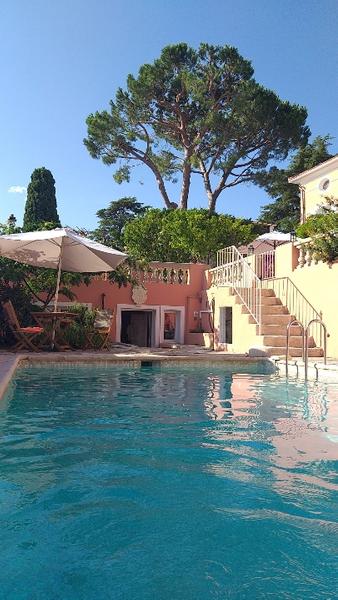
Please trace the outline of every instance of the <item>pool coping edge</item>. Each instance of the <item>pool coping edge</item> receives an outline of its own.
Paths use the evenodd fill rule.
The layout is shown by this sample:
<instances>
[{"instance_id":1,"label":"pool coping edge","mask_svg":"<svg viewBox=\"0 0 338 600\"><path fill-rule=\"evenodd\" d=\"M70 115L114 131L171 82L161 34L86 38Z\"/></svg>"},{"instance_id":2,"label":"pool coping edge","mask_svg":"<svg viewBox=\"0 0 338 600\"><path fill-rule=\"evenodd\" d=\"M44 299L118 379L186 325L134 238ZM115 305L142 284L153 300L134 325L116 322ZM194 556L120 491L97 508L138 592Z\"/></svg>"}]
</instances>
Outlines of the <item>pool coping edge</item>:
<instances>
[{"instance_id":1,"label":"pool coping edge","mask_svg":"<svg viewBox=\"0 0 338 600\"><path fill-rule=\"evenodd\" d=\"M17 370L21 365L37 363L71 364L84 363L123 363L128 362L132 363L153 362L213 362L217 363L222 362L234 362L239 361L251 364L253 363L268 362L274 366L276 365L267 357L253 357L242 354L213 354L207 353L203 354L181 355L134 354L96 354L92 353L84 354L59 354L51 352L49 353L20 353L16 354L10 353L6 353L0 354L0 400L2 399Z\"/></svg>"}]
</instances>

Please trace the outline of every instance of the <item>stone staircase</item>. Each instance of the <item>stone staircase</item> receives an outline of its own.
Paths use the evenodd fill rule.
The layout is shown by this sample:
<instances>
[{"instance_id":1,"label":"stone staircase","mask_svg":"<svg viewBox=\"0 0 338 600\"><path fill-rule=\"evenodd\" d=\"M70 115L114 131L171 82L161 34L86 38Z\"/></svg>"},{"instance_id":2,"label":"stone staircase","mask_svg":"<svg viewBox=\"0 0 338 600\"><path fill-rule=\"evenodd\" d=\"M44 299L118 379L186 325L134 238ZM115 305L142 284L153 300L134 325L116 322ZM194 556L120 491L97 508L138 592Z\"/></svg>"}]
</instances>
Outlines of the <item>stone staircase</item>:
<instances>
[{"instance_id":1,"label":"stone staircase","mask_svg":"<svg viewBox=\"0 0 338 600\"><path fill-rule=\"evenodd\" d=\"M256 324L260 345L264 346L266 351L270 355L277 355L281 356L286 355L286 342L287 324L295 318L282 303L280 299L276 297L275 292L271 289L261 289L261 314L262 322L260 336L259 333L259 328ZM302 357L302 341L301 328L296 326L291 328L289 351L289 355L293 357ZM323 356L323 349L316 347L313 338L309 337L309 357L319 357ZM242 313L248 314L248 322L255 325L256 322L242 302L239 296L236 294L236 303L242 304Z\"/></svg>"}]
</instances>

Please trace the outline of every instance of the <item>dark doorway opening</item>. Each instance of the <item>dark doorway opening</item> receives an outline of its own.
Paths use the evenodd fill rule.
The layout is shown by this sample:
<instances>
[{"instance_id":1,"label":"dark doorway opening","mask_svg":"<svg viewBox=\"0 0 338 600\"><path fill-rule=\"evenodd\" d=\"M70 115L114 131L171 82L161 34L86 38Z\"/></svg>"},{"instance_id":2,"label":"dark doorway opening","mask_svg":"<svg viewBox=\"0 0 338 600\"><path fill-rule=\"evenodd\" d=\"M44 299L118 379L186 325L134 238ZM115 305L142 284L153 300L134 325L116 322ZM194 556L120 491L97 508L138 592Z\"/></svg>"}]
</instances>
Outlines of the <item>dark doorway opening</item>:
<instances>
[{"instance_id":1,"label":"dark doorway opening","mask_svg":"<svg viewBox=\"0 0 338 600\"><path fill-rule=\"evenodd\" d=\"M135 345L142 347L152 347L153 316L153 312L149 310L140 311L136 310L126 310L121 312L121 342L124 343Z\"/></svg>"},{"instance_id":2,"label":"dark doorway opening","mask_svg":"<svg viewBox=\"0 0 338 600\"><path fill-rule=\"evenodd\" d=\"M232 307L225 307L225 343L230 344L232 344L233 332L233 324Z\"/></svg>"}]
</instances>

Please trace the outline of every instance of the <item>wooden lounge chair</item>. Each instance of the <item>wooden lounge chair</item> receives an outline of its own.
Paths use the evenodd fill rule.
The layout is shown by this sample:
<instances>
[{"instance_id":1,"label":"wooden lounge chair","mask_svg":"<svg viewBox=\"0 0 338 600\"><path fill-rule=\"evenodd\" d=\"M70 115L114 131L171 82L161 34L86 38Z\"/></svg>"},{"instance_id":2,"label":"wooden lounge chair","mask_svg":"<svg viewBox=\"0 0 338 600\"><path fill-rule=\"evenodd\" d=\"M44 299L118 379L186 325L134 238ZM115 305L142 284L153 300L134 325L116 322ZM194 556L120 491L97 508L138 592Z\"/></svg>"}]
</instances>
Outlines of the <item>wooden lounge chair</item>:
<instances>
[{"instance_id":1,"label":"wooden lounge chair","mask_svg":"<svg viewBox=\"0 0 338 600\"><path fill-rule=\"evenodd\" d=\"M93 330L86 334L86 349L90 348L102 350L104 349L108 349L108 344L110 339L110 335L113 321L113 314L109 314L108 311L103 311L98 311L95 321Z\"/></svg>"},{"instance_id":2,"label":"wooden lounge chair","mask_svg":"<svg viewBox=\"0 0 338 600\"><path fill-rule=\"evenodd\" d=\"M16 314L15 310L11 301L8 300L1 303L9 326L17 342L11 349L15 351L26 350L39 351L39 347L33 342L37 336L41 335L44 331L43 327L37 326L21 327Z\"/></svg>"}]
</instances>

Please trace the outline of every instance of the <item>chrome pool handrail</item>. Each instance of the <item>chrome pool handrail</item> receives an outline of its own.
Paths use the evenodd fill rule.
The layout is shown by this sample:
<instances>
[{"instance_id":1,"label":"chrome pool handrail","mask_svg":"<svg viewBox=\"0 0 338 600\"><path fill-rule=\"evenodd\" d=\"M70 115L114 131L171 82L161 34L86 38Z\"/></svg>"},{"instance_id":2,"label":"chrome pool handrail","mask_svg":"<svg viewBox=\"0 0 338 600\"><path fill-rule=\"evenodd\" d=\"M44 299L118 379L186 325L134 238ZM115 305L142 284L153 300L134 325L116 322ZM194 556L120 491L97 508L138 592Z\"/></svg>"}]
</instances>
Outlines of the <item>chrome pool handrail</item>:
<instances>
[{"instance_id":1,"label":"chrome pool handrail","mask_svg":"<svg viewBox=\"0 0 338 600\"><path fill-rule=\"evenodd\" d=\"M328 364L327 363L327 339L328 335L326 326L322 320L318 318L313 318L315 319L310 320L306 328L305 333L305 348L304 367L304 371L305 381L308 377L308 347L309 329L312 323L317 323L323 328L324 332L324 341L323 345L324 355L324 365Z\"/></svg>"},{"instance_id":2,"label":"chrome pool handrail","mask_svg":"<svg viewBox=\"0 0 338 600\"><path fill-rule=\"evenodd\" d=\"M286 364L285 362L286 378L288 375L288 367L289 353L290 337L290 333L291 327L295 326L299 326L301 328L302 336L302 358L304 362L305 360L305 329L302 323L296 319L294 319L287 324L286 346Z\"/></svg>"}]
</instances>

